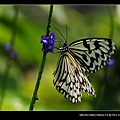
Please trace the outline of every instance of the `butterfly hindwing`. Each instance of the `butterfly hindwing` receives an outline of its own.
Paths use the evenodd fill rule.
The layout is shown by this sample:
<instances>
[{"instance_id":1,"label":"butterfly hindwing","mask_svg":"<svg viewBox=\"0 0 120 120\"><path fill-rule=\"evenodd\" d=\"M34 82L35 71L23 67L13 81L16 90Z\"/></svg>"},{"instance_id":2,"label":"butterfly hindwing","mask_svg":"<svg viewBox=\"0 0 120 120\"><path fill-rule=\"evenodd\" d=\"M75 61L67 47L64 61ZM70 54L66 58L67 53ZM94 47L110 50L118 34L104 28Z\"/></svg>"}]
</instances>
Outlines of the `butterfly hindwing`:
<instances>
[{"instance_id":1,"label":"butterfly hindwing","mask_svg":"<svg viewBox=\"0 0 120 120\"><path fill-rule=\"evenodd\" d=\"M56 69L54 73L54 78L53 82L56 87L57 90L64 95L65 98L70 98L70 101L74 103L81 102L82 92L83 91L87 93L89 95L94 95L95 97L95 92L92 86L84 72L82 70L80 66L77 62L69 52L65 52L67 53L61 54L60 55Z\"/></svg>"},{"instance_id":2,"label":"butterfly hindwing","mask_svg":"<svg viewBox=\"0 0 120 120\"><path fill-rule=\"evenodd\" d=\"M116 47L112 41L111 39L105 38L88 38L84 39L81 39L73 42L68 46L69 48L70 53L72 54L75 59L76 57L76 59L82 68L84 68L85 73L86 72L90 72L92 73L97 71L105 65L107 60L109 60L112 54L114 54L114 52L116 48Z\"/></svg>"}]
</instances>

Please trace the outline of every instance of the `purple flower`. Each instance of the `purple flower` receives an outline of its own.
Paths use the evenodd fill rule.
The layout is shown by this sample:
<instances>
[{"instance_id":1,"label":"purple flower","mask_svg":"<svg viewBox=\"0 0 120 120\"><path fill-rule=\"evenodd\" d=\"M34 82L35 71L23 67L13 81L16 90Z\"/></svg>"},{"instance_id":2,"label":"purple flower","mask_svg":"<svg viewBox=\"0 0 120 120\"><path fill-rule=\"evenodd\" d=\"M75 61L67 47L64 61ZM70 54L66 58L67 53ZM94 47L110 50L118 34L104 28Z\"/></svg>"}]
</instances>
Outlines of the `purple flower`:
<instances>
[{"instance_id":1,"label":"purple flower","mask_svg":"<svg viewBox=\"0 0 120 120\"><path fill-rule=\"evenodd\" d=\"M106 61L107 68L108 67L113 67L115 63L115 62L114 58L111 58L110 61Z\"/></svg>"},{"instance_id":2,"label":"purple flower","mask_svg":"<svg viewBox=\"0 0 120 120\"><path fill-rule=\"evenodd\" d=\"M12 47L13 46L9 43L7 43L7 45L6 43L4 47L6 51L10 51Z\"/></svg>"},{"instance_id":3,"label":"purple flower","mask_svg":"<svg viewBox=\"0 0 120 120\"><path fill-rule=\"evenodd\" d=\"M54 43L56 39L55 37L55 33L51 33L49 37L48 37L44 35L41 36L41 41L39 42L41 42L43 46L42 47L42 51L44 52L46 48L46 52L53 52L55 47L55 44Z\"/></svg>"},{"instance_id":4,"label":"purple flower","mask_svg":"<svg viewBox=\"0 0 120 120\"><path fill-rule=\"evenodd\" d=\"M18 58L17 57L17 53L18 52L15 51L11 52L11 57L14 59Z\"/></svg>"}]
</instances>

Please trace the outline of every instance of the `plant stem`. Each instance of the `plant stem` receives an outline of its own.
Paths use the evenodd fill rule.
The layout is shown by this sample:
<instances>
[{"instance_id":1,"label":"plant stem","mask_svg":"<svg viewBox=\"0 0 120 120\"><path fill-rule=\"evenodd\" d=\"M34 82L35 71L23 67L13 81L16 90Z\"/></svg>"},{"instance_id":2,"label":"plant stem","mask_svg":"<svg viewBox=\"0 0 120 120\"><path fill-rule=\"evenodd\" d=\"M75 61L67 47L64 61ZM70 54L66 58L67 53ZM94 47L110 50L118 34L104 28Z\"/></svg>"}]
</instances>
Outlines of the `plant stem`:
<instances>
[{"instance_id":1,"label":"plant stem","mask_svg":"<svg viewBox=\"0 0 120 120\"><path fill-rule=\"evenodd\" d=\"M11 64L11 59L9 54L7 61L6 62L6 66L3 77L0 88L0 110L1 110L4 99L6 89L8 81L8 77L10 72ZM12 48L13 46L15 41L16 33L17 33L16 28L18 18L19 6L17 5L15 6L13 6L13 8L15 12L14 17L13 15L12 27L13 25L12 30L12 32L11 35L12 33L10 41Z\"/></svg>"},{"instance_id":2,"label":"plant stem","mask_svg":"<svg viewBox=\"0 0 120 120\"><path fill-rule=\"evenodd\" d=\"M103 96L105 92L105 90L107 83L107 76L108 68L105 68L104 72L103 79L101 82L98 95L99 96L97 100L97 104L96 109L99 109L97 110L102 109L99 107L101 107ZM114 30L114 20L113 7L110 5L108 5L109 14L110 20L110 31L108 37L112 39L113 38Z\"/></svg>"},{"instance_id":3,"label":"plant stem","mask_svg":"<svg viewBox=\"0 0 120 120\"><path fill-rule=\"evenodd\" d=\"M109 14L110 20L110 27L109 38L113 38L114 30L114 18L113 7L110 5L108 5Z\"/></svg>"},{"instance_id":4,"label":"plant stem","mask_svg":"<svg viewBox=\"0 0 120 120\"><path fill-rule=\"evenodd\" d=\"M40 84L41 78L42 78L42 74L44 69L46 58L47 52L45 52L47 51L43 52L43 55L41 65L38 73L38 77L37 80L33 94L33 95L30 105L29 110L33 110L34 108L34 106L37 99L38 101L37 95ZM47 28L46 32L46 36L49 36L50 31L51 21L53 10L53 5L50 5L50 9L48 19Z\"/></svg>"},{"instance_id":5,"label":"plant stem","mask_svg":"<svg viewBox=\"0 0 120 120\"><path fill-rule=\"evenodd\" d=\"M98 93L98 97L96 103L97 103L96 106L96 110L100 110L101 108L102 101L105 90L107 82L107 73L108 69L106 68L105 67L103 78L100 82L100 85Z\"/></svg>"},{"instance_id":6,"label":"plant stem","mask_svg":"<svg viewBox=\"0 0 120 120\"><path fill-rule=\"evenodd\" d=\"M10 71L10 69L9 58L6 63L6 67L4 72L3 79L2 78L0 89L1 89L0 92L0 111L2 109L2 105L4 100L5 93L8 80L8 78Z\"/></svg>"},{"instance_id":7,"label":"plant stem","mask_svg":"<svg viewBox=\"0 0 120 120\"><path fill-rule=\"evenodd\" d=\"M19 7L20 6L16 5L14 7L13 5L14 12L15 10L15 15L14 15L12 23L13 25L12 34L11 38L11 42L12 48L14 44L17 31L17 23L18 19Z\"/></svg>"},{"instance_id":8,"label":"plant stem","mask_svg":"<svg viewBox=\"0 0 120 120\"><path fill-rule=\"evenodd\" d=\"M46 36L49 36L50 31L51 21L53 10L53 5L50 5L50 8L48 20L47 28L46 32Z\"/></svg>"},{"instance_id":9,"label":"plant stem","mask_svg":"<svg viewBox=\"0 0 120 120\"><path fill-rule=\"evenodd\" d=\"M37 95L40 84L40 81L42 77L42 74L43 72L46 59L46 57L47 53L45 52L44 51L41 64L40 69L38 75L37 81L35 87L33 95L29 109L29 110L33 110L36 100L38 100Z\"/></svg>"}]
</instances>

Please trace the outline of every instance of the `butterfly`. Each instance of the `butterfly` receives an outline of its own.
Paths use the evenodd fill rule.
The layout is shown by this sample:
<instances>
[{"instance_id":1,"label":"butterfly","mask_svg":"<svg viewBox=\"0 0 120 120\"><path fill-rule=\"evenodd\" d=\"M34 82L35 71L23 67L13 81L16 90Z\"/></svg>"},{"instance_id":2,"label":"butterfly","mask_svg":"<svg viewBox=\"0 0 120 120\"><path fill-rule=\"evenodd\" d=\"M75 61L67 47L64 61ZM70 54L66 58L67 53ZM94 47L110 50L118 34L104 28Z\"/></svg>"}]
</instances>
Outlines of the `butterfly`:
<instances>
[{"instance_id":1,"label":"butterfly","mask_svg":"<svg viewBox=\"0 0 120 120\"><path fill-rule=\"evenodd\" d=\"M104 66L106 65L106 61L109 61L112 55L113 55L116 48L115 44L113 43L112 39L106 38L86 38L78 40L77 40L73 42L68 45L67 42L68 41L65 41L62 47L56 49L60 53L56 68L56 69L53 74L54 76L54 77L53 81L54 85L58 91L59 92L64 95L65 98L69 98L72 103L76 103L81 102L82 94L82 92L86 92L88 95L92 96L96 96L95 90L90 82L88 77L87 72L92 73L96 72Z\"/></svg>"}]
</instances>

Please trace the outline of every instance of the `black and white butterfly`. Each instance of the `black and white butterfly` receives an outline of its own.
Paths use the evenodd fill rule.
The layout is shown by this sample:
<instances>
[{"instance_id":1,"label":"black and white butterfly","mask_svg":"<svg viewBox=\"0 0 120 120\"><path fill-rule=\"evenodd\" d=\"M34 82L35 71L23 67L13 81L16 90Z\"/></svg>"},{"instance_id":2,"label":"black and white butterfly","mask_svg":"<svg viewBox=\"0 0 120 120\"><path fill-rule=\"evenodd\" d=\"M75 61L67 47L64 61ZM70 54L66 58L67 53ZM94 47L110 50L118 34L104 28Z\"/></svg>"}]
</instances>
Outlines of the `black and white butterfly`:
<instances>
[{"instance_id":1,"label":"black and white butterfly","mask_svg":"<svg viewBox=\"0 0 120 120\"><path fill-rule=\"evenodd\" d=\"M60 54L59 59L57 64L56 69L54 72L54 78L53 82L57 90L64 95L65 98L69 98L72 103L77 103L78 101L81 102L82 92L83 91L92 96L96 96L95 91L90 82L86 73L87 72L93 73L97 71L106 65L106 61L109 61L116 48L116 47L112 40L108 38L87 38L83 39L77 40L68 45L66 40L61 48L57 48L57 50Z\"/></svg>"}]
</instances>

